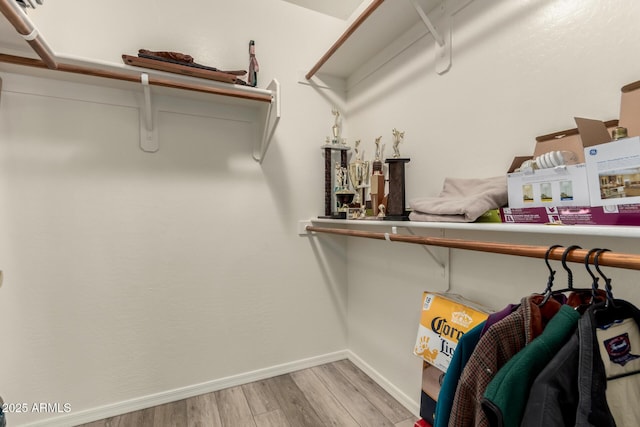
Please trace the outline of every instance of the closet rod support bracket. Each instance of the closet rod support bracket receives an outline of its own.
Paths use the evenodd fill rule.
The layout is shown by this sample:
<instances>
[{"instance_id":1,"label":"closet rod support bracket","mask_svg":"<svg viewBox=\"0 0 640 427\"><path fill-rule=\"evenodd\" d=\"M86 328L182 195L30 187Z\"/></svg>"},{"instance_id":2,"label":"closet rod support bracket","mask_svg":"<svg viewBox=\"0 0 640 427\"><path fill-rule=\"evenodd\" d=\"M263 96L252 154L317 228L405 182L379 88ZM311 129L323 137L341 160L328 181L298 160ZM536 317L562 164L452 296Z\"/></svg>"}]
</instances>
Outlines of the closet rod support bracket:
<instances>
[{"instance_id":1,"label":"closet rod support bracket","mask_svg":"<svg viewBox=\"0 0 640 427\"><path fill-rule=\"evenodd\" d=\"M140 79L143 90L143 98L141 103L140 120L140 147L143 151L152 153L158 151L159 147L157 134L157 130L154 128L153 115L153 111L151 99L151 91L149 83L149 77L147 73L141 73Z\"/></svg>"},{"instance_id":2,"label":"closet rod support bracket","mask_svg":"<svg viewBox=\"0 0 640 427\"><path fill-rule=\"evenodd\" d=\"M307 236L311 235L311 232L307 230L307 226L312 226L312 222L308 220L299 220L297 230L298 228L298 235L301 236Z\"/></svg>"},{"instance_id":3,"label":"closet rod support bracket","mask_svg":"<svg viewBox=\"0 0 640 427\"><path fill-rule=\"evenodd\" d=\"M445 260L443 261L434 251L430 246L426 245L421 245L424 249L430 256L437 265L444 270L448 268L448 263L449 253L447 249L445 257L444 255ZM405 228L410 235L417 236L410 227L406 226ZM444 236L444 232L445 231L441 230L441 234L440 238Z\"/></svg>"},{"instance_id":4,"label":"closet rod support bracket","mask_svg":"<svg viewBox=\"0 0 640 427\"><path fill-rule=\"evenodd\" d=\"M273 93L271 102L267 107L266 111L261 119L262 133L261 138L254 147L252 156L254 160L261 164L272 140L281 116L280 87L279 81L274 78L266 88Z\"/></svg>"},{"instance_id":5,"label":"closet rod support bracket","mask_svg":"<svg viewBox=\"0 0 640 427\"><path fill-rule=\"evenodd\" d=\"M451 66L451 30L452 14L447 5L447 0L443 0L438 7L437 11L433 13L433 18L431 18L424 12L423 8L419 5L417 0L411 0L416 11L435 40L435 69L438 74L443 74L449 70Z\"/></svg>"},{"instance_id":6,"label":"closet rod support bracket","mask_svg":"<svg viewBox=\"0 0 640 427\"><path fill-rule=\"evenodd\" d=\"M442 47L445 43L444 39L436 27L420 5L419 5L417 0L411 0L414 7L416 11L426 26L427 28L434 38L438 46Z\"/></svg>"}]
</instances>

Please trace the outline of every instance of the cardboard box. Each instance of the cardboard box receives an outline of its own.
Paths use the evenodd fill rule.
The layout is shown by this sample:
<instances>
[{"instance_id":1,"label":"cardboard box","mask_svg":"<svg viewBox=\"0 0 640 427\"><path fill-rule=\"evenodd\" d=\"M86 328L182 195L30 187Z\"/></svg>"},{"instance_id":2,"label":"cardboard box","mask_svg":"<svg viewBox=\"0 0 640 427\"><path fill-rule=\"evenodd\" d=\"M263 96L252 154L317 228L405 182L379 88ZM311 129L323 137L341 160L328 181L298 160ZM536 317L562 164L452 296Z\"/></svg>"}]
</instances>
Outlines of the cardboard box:
<instances>
[{"instance_id":1,"label":"cardboard box","mask_svg":"<svg viewBox=\"0 0 640 427\"><path fill-rule=\"evenodd\" d=\"M442 382L444 376L444 372L437 368L423 361L422 384L421 396L419 416L431 424L434 424L435 410Z\"/></svg>"},{"instance_id":2,"label":"cardboard box","mask_svg":"<svg viewBox=\"0 0 640 427\"><path fill-rule=\"evenodd\" d=\"M488 309L467 300L459 295L425 292L422 299L422 309L416 344L414 348L414 354L442 371L446 372L460 337L487 318L489 313Z\"/></svg>"},{"instance_id":3,"label":"cardboard box","mask_svg":"<svg viewBox=\"0 0 640 427\"><path fill-rule=\"evenodd\" d=\"M637 81L621 87L620 117L619 125L626 128L630 137L635 136L640 136L640 81Z\"/></svg>"},{"instance_id":4,"label":"cardboard box","mask_svg":"<svg viewBox=\"0 0 640 427\"><path fill-rule=\"evenodd\" d=\"M524 161L533 159L533 157L531 156L517 156L513 159L512 163L507 171L507 173L511 173L513 172L521 166Z\"/></svg>"},{"instance_id":5,"label":"cardboard box","mask_svg":"<svg viewBox=\"0 0 640 427\"><path fill-rule=\"evenodd\" d=\"M582 206L590 204L589 191L587 180L587 171L584 164L578 164L546 169L540 169L527 172L515 172L507 174L508 196L508 206L513 208L556 206Z\"/></svg>"},{"instance_id":6,"label":"cardboard box","mask_svg":"<svg viewBox=\"0 0 640 427\"><path fill-rule=\"evenodd\" d=\"M596 207L587 206L577 207L558 207L554 206L548 207L514 208L500 208L500 215L503 223L553 224L574 225L608 225L631 226L640 226L640 204L633 204L629 205L600 206Z\"/></svg>"},{"instance_id":7,"label":"cardboard box","mask_svg":"<svg viewBox=\"0 0 640 427\"><path fill-rule=\"evenodd\" d=\"M640 194L638 190L640 183L640 161L637 157L639 150L636 138L640 136L640 80L621 87L620 116L619 125L626 128L629 138L612 142L609 133L605 135L603 128L607 125L596 120L576 119L581 138L589 143L592 149L584 150L590 189L590 206L608 206L640 203Z\"/></svg>"},{"instance_id":8,"label":"cardboard box","mask_svg":"<svg viewBox=\"0 0 640 427\"><path fill-rule=\"evenodd\" d=\"M586 148L585 149L586 165L590 196L590 205L595 206L603 206L640 203L640 136L625 138Z\"/></svg>"},{"instance_id":9,"label":"cardboard box","mask_svg":"<svg viewBox=\"0 0 640 427\"><path fill-rule=\"evenodd\" d=\"M601 142L593 142L593 138L584 142L578 127L536 137L536 144L534 150L533 156L536 157L551 151L570 151L574 153L578 159L577 163L585 163L584 152L584 148ZM618 126L618 120L611 120L604 123L606 129L611 130ZM599 124L604 122L597 121Z\"/></svg>"}]
</instances>

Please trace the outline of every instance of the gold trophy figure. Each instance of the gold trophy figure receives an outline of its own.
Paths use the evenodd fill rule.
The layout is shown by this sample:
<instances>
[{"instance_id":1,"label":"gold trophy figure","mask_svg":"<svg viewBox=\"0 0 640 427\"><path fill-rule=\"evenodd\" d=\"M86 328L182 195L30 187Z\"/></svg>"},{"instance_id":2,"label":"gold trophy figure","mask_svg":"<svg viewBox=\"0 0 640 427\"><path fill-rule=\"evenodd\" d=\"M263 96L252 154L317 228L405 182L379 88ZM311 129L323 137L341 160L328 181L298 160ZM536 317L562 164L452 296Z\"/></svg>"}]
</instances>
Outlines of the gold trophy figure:
<instances>
[{"instance_id":1,"label":"gold trophy figure","mask_svg":"<svg viewBox=\"0 0 640 427\"><path fill-rule=\"evenodd\" d=\"M362 207L365 205L365 190L369 185L370 161L363 161L363 153L359 148L361 141L356 139L354 148L355 154L355 160L349 164L349 176L352 188L358 194L354 202Z\"/></svg>"},{"instance_id":2,"label":"gold trophy figure","mask_svg":"<svg viewBox=\"0 0 640 427\"><path fill-rule=\"evenodd\" d=\"M393 127L392 134L394 138L393 147L394 154L393 152L393 158L400 158L399 145L403 140L405 132L403 131L401 132L394 128Z\"/></svg>"},{"instance_id":3,"label":"gold trophy figure","mask_svg":"<svg viewBox=\"0 0 640 427\"><path fill-rule=\"evenodd\" d=\"M340 113L338 109L334 108L333 110L332 108L332 113L335 117L334 121L334 125L332 127L332 132L333 138L331 142L334 144L338 144L340 142L341 136L341 131L339 123Z\"/></svg>"}]
</instances>

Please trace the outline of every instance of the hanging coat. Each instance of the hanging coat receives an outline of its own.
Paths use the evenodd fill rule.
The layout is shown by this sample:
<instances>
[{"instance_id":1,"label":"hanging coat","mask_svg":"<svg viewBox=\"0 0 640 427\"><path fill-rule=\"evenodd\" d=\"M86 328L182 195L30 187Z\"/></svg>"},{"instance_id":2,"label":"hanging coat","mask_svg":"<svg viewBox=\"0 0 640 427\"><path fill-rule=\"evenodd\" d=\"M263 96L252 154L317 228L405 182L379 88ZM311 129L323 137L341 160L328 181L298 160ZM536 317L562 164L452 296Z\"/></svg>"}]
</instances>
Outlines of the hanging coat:
<instances>
[{"instance_id":1,"label":"hanging coat","mask_svg":"<svg viewBox=\"0 0 640 427\"><path fill-rule=\"evenodd\" d=\"M616 423L609 407L606 394L607 378L596 335L596 314L597 306L591 306L579 320L577 330L535 380L531 388L521 425L523 427L552 427L559 426L596 427L615 427ZM630 303L622 300L614 300L615 304L625 308L638 325L640 325L640 311ZM617 402L620 404L637 406L639 402L635 401Z\"/></svg>"},{"instance_id":2,"label":"hanging coat","mask_svg":"<svg viewBox=\"0 0 640 427\"><path fill-rule=\"evenodd\" d=\"M541 335L536 338L503 366L488 386L485 392L482 402L482 407L492 427L519 427L526 404L530 388L536 377L573 333L580 318L580 313L570 306L564 304L556 315L551 319Z\"/></svg>"}]
</instances>

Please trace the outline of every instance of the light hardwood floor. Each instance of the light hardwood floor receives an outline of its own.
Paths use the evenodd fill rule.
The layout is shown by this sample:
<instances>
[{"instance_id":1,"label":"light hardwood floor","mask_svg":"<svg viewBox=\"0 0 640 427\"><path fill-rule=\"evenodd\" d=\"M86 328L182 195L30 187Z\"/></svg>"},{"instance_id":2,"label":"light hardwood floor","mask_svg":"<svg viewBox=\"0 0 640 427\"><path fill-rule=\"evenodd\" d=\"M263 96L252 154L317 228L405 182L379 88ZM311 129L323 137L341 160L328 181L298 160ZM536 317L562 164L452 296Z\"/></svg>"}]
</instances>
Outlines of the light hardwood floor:
<instances>
[{"instance_id":1,"label":"light hardwood floor","mask_svg":"<svg viewBox=\"0 0 640 427\"><path fill-rule=\"evenodd\" d=\"M331 363L240 386L233 387L175 402L117 416L83 425L80 427L147 427L327 427L331 426L358 427L413 427L417 418L347 359Z\"/></svg>"}]
</instances>

